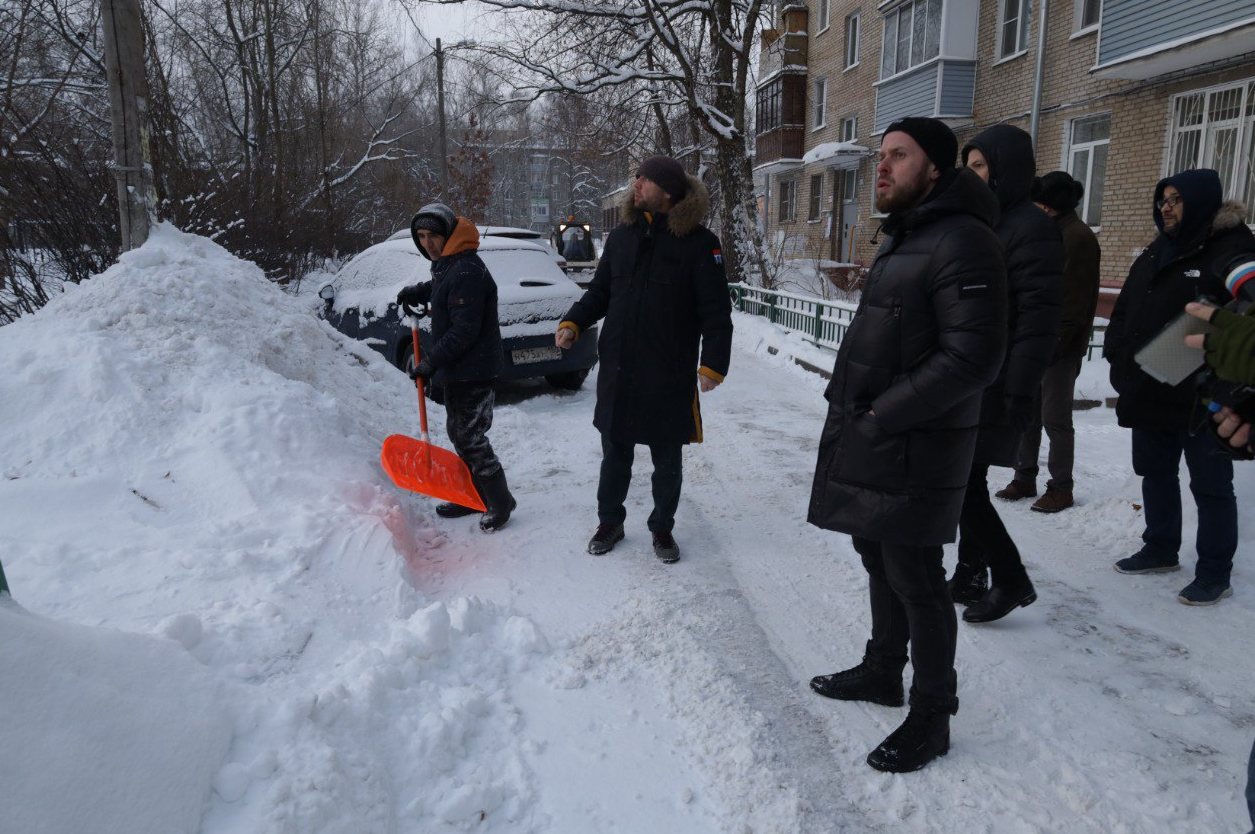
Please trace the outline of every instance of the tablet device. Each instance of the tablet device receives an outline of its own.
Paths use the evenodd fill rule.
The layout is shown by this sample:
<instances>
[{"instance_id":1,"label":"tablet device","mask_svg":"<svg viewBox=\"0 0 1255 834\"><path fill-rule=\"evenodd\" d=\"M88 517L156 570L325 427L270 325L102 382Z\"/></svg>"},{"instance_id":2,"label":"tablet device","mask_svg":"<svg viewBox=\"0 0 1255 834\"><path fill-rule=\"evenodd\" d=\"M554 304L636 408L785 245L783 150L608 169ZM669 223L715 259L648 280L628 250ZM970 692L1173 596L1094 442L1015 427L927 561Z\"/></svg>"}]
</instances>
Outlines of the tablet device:
<instances>
[{"instance_id":1,"label":"tablet device","mask_svg":"<svg viewBox=\"0 0 1255 834\"><path fill-rule=\"evenodd\" d=\"M1134 359L1149 376L1164 384L1175 386L1193 375L1205 365L1204 350L1188 347L1183 342L1187 335L1212 332L1213 328L1211 324L1182 311L1179 315L1168 324L1135 354Z\"/></svg>"}]
</instances>

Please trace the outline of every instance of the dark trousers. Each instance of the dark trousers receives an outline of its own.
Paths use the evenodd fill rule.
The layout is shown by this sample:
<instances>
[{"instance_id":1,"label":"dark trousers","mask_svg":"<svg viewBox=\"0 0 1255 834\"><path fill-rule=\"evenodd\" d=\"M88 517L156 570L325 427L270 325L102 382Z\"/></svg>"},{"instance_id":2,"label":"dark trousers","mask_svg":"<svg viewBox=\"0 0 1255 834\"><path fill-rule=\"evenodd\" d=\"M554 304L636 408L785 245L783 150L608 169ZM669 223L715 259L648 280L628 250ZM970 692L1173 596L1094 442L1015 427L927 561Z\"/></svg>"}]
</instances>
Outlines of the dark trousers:
<instances>
[{"instance_id":1,"label":"dark trousers","mask_svg":"<svg viewBox=\"0 0 1255 834\"><path fill-rule=\"evenodd\" d=\"M941 546L910 546L885 543L854 537L853 544L868 572L872 628L872 636L867 648L867 663L879 671L899 675L906 661L908 643L914 672L909 701L911 708L926 712L953 714L958 710L957 678L954 666L957 632L957 618L946 585Z\"/></svg>"},{"instance_id":2,"label":"dark trousers","mask_svg":"<svg viewBox=\"0 0 1255 834\"><path fill-rule=\"evenodd\" d=\"M1251 755L1248 761L1247 783L1245 793L1248 810L1252 823L1253 828L1250 834L1255 834L1255 745L1253 745Z\"/></svg>"},{"instance_id":3,"label":"dark trousers","mask_svg":"<svg viewBox=\"0 0 1255 834\"><path fill-rule=\"evenodd\" d=\"M1141 476L1146 529L1143 535L1144 551L1165 558L1178 557L1182 536L1182 511L1179 471L1180 459L1184 455L1190 477L1190 486L1198 511L1196 578L1206 583L1228 585L1238 538L1238 521L1231 460L1214 448L1215 441L1205 430L1193 437L1185 430L1164 429L1133 429L1132 454L1134 472Z\"/></svg>"},{"instance_id":4,"label":"dark trousers","mask_svg":"<svg viewBox=\"0 0 1255 834\"><path fill-rule=\"evenodd\" d=\"M495 475L503 469L488 440L487 433L492 425L495 394L491 382L459 382L444 385L444 403L446 410L446 429L454 449L467 465L473 477L480 479Z\"/></svg>"},{"instance_id":5,"label":"dark trousers","mask_svg":"<svg viewBox=\"0 0 1255 834\"><path fill-rule=\"evenodd\" d=\"M1047 489L1055 488L1069 491L1073 490L1073 473L1075 438L1072 410L1075 381L1081 368L1081 359L1069 359L1052 364L1045 372L1037 394L1033 423L1022 436L1017 455L1017 464L1014 479L1026 483L1035 483L1039 469L1038 461L1043 426L1049 441L1048 466L1050 477L1047 483Z\"/></svg>"},{"instance_id":6,"label":"dark trousers","mask_svg":"<svg viewBox=\"0 0 1255 834\"><path fill-rule=\"evenodd\" d=\"M634 444L614 442L602 434L603 457L597 494L599 523L612 526L622 524L626 517L625 500L629 489L635 448ZM682 481L682 443L653 444L649 446L653 463L652 488L654 507L647 521L650 532L670 532L674 526L674 519L680 497Z\"/></svg>"},{"instance_id":7,"label":"dark trousers","mask_svg":"<svg viewBox=\"0 0 1255 834\"><path fill-rule=\"evenodd\" d=\"M988 566L991 572L991 580L994 585L1005 585L1026 576L1019 552L991 501L987 481L988 465L974 465L969 478L960 515L958 552L959 562L979 572Z\"/></svg>"}]
</instances>

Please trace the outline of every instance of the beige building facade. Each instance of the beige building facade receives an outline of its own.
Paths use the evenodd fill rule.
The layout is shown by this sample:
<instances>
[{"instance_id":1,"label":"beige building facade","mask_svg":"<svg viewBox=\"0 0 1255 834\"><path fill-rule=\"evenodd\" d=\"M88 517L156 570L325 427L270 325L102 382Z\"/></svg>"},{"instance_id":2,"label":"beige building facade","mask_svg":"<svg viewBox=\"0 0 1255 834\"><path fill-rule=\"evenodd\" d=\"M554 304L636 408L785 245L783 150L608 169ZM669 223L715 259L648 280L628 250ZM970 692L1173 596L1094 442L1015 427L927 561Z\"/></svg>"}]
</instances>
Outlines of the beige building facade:
<instances>
[{"instance_id":1,"label":"beige building facade","mask_svg":"<svg viewBox=\"0 0 1255 834\"><path fill-rule=\"evenodd\" d=\"M1208 167L1219 170L1227 195L1248 204L1248 222L1255 223L1255 4L1245 0L1182 0L1171 7L1145 0L813 0L786 2L763 40L756 102L756 183L773 258L870 264L880 219L873 209L875 154L885 127L897 117L916 115L944 118L963 142L988 125L1009 122L1034 134L1039 174L1064 169L1087 186L1080 214L1096 231L1103 247L1103 284L1118 287L1137 253L1153 238L1152 192L1158 179L1185 168ZM1047 25L1042 33L1039 20L1044 7Z\"/></svg>"}]
</instances>

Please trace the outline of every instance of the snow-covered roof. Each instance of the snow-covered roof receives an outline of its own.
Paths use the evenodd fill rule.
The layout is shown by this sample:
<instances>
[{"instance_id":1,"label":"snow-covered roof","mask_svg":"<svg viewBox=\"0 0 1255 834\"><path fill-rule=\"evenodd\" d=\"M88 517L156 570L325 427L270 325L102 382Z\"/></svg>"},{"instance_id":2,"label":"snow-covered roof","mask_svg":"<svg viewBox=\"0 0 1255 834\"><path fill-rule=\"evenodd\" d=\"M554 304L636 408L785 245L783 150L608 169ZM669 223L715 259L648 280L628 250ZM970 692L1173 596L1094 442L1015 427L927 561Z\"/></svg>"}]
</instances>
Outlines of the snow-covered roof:
<instances>
[{"instance_id":1,"label":"snow-covered roof","mask_svg":"<svg viewBox=\"0 0 1255 834\"><path fill-rule=\"evenodd\" d=\"M823 143L806 152L803 158L803 164L811 164L830 160L842 157L860 157L867 154L869 150L866 146L858 145L852 142L843 141Z\"/></svg>"}]
</instances>

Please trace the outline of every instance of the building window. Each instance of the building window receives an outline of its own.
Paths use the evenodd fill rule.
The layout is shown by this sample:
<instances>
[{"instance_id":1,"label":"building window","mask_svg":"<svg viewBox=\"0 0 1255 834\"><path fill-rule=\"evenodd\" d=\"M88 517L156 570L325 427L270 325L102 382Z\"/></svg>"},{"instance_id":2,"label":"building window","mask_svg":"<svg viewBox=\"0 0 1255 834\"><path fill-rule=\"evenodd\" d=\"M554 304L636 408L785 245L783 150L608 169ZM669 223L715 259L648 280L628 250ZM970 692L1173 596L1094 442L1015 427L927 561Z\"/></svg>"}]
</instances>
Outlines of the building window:
<instances>
[{"instance_id":1,"label":"building window","mask_svg":"<svg viewBox=\"0 0 1255 834\"><path fill-rule=\"evenodd\" d=\"M1110 113L1072 120L1070 127L1069 147L1070 159L1069 169L1072 176L1084 186L1085 192L1082 205L1078 207L1080 216L1088 225L1096 227L1101 225L1101 209L1110 138Z\"/></svg>"},{"instance_id":2,"label":"building window","mask_svg":"<svg viewBox=\"0 0 1255 834\"><path fill-rule=\"evenodd\" d=\"M843 201L852 202L856 199L857 181L857 172L854 170L847 170L843 179Z\"/></svg>"},{"instance_id":3,"label":"building window","mask_svg":"<svg viewBox=\"0 0 1255 834\"><path fill-rule=\"evenodd\" d=\"M779 182L779 198L778 221L782 223L794 221L796 216L797 180L789 180Z\"/></svg>"},{"instance_id":4,"label":"building window","mask_svg":"<svg viewBox=\"0 0 1255 834\"><path fill-rule=\"evenodd\" d=\"M1074 30L1078 32L1088 30L1098 26L1101 12L1101 0L1075 0L1075 11Z\"/></svg>"},{"instance_id":5,"label":"building window","mask_svg":"<svg viewBox=\"0 0 1255 834\"><path fill-rule=\"evenodd\" d=\"M882 47L881 78L888 78L934 58L938 55L942 6L942 0L913 0L902 5L886 15L884 19L884 34Z\"/></svg>"},{"instance_id":6,"label":"building window","mask_svg":"<svg viewBox=\"0 0 1255 834\"><path fill-rule=\"evenodd\" d=\"M857 12L846 17L845 22L845 68L848 69L857 66L859 62L859 39L861 14Z\"/></svg>"},{"instance_id":7,"label":"building window","mask_svg":"<svg viewBox=\"0 0 1255 834\"><path fill-rule=\"evenodd\" d=\"M819 219L821 210L823 185L823 174L811 176L810 181L809 206L808 211L808 219L813 221Z\"/></svg>"},{"instance_id":8,"label":"building window","mask_svg":"<svg viewBox=\"0 0 1255 834\"><path fill-rule=\"evenodd\" d=\"M818 23L817 33L821 33L829 28L830 6L830 0L819 0L817 10L817 25Z\"/></svg>"},{"instance_id":9,"label":"building window","mask_svg":"<svg viewBox=\"0 0 1255 834\"><path fill-rule=\"evenodd\" d=\"M1002 59L1027 50L1029 12L1029 0L999 0L999 17L997 56Z\"/></svg>"},{"instance_id":10,"label":"building window","mask_svg":"<svg viewBox=\"0 0 1255 834\"><path fill-rule=\"evenodd\" d=\"M1255 223L1255 80L1242 82L1179 95L1173 98L1171 147L1168 175L1192 168L1211 168L1219 173L1225 196L1243 202L1248 208L1247 223Z\"/></svg>"},{"instance_id":11,"label":"building window","mask_svg":"<svg viewBox=\"0 0 1255 834\"><path fill-rule=\"evenodd\" d=\"M821 78L814 81L814 110L813 115L814 129L817 130L826 126L826 104L827 82L827 78Z\"/></svg>"},{"instance_id":12,"label":"building window","mask_svg":"<svg viewBox=\"0 0 1255 834\"><path fill-rule=\"evenodd\" d=\"M854 142L857 137L857 116L845 117L842 121L840 142Z\"/></svg>"}]
</instances>

